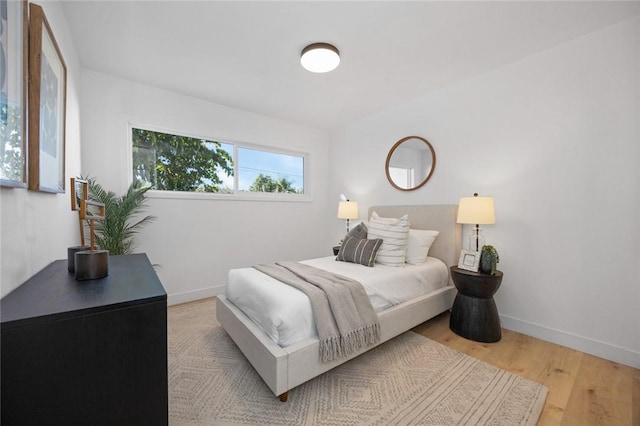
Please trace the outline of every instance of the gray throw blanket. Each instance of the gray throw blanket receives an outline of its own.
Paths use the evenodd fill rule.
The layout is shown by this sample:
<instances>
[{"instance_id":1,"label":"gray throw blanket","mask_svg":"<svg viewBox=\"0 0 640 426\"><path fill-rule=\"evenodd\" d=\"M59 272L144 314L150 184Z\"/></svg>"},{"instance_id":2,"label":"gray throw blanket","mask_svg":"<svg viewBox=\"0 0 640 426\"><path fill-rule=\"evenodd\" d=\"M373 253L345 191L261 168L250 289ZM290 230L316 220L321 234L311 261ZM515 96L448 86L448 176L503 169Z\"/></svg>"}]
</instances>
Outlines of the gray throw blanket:
<instances>
[{"instance_id":1,"label":"gray throw blanket","mask_svg":"<svg viewBox=\"0 0 640 426\"><path fill-rule=\"evenodd\" d=\"M269 265L261 264L253 267L266 274L298 289L307 295L310 300L320 342L320 358L323 363L339 358L348 356L364 347L377 343L380 338L380 328L377 316L362 285L358 282L349 278L307 265L295 262L277 262Z\"/></svg>"}]
</instances>

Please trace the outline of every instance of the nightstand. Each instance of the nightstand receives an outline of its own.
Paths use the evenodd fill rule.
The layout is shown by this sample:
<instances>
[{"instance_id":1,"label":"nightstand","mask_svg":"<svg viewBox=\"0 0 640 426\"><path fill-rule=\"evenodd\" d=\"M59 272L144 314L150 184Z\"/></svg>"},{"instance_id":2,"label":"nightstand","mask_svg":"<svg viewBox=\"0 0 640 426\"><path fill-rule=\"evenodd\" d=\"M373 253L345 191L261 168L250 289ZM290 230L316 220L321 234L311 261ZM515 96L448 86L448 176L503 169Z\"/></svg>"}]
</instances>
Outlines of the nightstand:
<instances>
[{"instance_id":1,"label":"nightstand","mask_svg":"<svg viewBox=\"0 0 640 426\"><path fill-rule=\"evenodd\" d=\"M493 296L499 288L504 274L500 270L493 275L463 270L455 266L450 267L452 279L458 292L451 310L450 323L450 329L462 337L479 342L498 342L501 338L501 326L498 312Z\"/></svg>"}]
</instances>

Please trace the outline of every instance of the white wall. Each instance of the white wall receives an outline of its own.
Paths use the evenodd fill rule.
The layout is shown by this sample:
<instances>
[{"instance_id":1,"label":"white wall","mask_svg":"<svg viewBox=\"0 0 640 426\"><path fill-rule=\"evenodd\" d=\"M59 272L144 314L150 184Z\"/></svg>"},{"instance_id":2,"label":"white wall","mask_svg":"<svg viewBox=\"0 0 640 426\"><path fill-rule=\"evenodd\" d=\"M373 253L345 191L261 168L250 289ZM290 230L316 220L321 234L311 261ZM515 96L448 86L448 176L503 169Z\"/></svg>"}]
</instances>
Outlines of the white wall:
<instances>
[{"instance_id":1,"label":"white wall","mask_svg":"<svg viewBox=\"0 0 640 426\"><path fill-rule=\"evenodd\" d=\"M332 135L332 192L343 192L359 203L362 216L372 204L458 203L459 197L476 193L495 196L497 224L485 227L486 243L495 245L500 254L499 268L506 274L496 299L504 327L640 368L640 176L638 164L640 160L640 21L639 17L541 53L352 124ZM428 138L437 153L437 167L428 185L411 193L394 190L386 181L383 167L388 149L400 138L413 134Z\"/></svg>"},{"instance_id":2,"label":"white wall","mask_svg":"<svg viewBox=\"0 0 640 426\"><path fill-rule=\"evenodd\" d=\"M484 227L487 241L498 248L505 277L496 299L506 327L640 368L640 226L640 174L637 167L640 151L640 22L638 18L587 36L353 124L333 134L327 149L328 136L323 132L80 69L60 4L49 0L43 5L67 65L66 177L91 174L115 192L123 192L129 183L127 121L195 134L311 152L313 201L307 203L150 199L148 212L159 219L139 235L139 251L148 253L173 302L189 300L220 291L229 268L280 259L300 259L325 255L344 229L344 222L334 219L338 193L359 202L362 218L371 204L457 203L459 197L476 193L495 196L498 224ZM75 215L70 211L68 194L53 195L3 187L0 191L1 213L0 289L2 297L53 260L66 257L66 248L79 242ZM426 137L434 146L437 156L436 171L428 184L416 192L395 191L386 181L383 167L388 149L401 137L414 134Z\"/></svg>"},{"instance_id":3,"label":"white wall","mask_svg":"<svg viewBox=\"0 0 640 426\"><path fill-rule=\"evenodd\" d=\"M65 259L67 255L67 247L79 244L79 233L77 223L77 215L70 210L69 194L51 194L2 187L0 191L1 231L0 268L0 288L2 297L20 285L34 274L56 259ZM62 8L59 2L48 1L41 4L65 61L67 70L66 153L65 172L67 179L65 184L68 191L68 177L77 175L80 170L80 124L79 91L80 66Z\"/></svg>"},{"instance_id":4,"label":"white wall","mask_svg":"<svg viewBox=\"0 0 640 426\"><path fill-rule=\"evenodd\" d=\"M157 216L157 220L138 235L138 251L147 253L152 262L160 265L157 271L172 304L220 293L226 282L227 271L234 267L248 267L255 263L289 259L293 260L330 255L332 242L322 230L335 206L327 207L328 155L328 133L314 129L219 105L83 69L82 83L83 95L83 147L82 174L94 177L105 187L119 194L124 193L129 184L131 162L130 142L127 135L129 122L201 137L257 144L309 153L310 169L304 171L311 177L309 188L312 192L312 202L243 201L149 198L146 213Z\"/></svg>"}]
</instances>

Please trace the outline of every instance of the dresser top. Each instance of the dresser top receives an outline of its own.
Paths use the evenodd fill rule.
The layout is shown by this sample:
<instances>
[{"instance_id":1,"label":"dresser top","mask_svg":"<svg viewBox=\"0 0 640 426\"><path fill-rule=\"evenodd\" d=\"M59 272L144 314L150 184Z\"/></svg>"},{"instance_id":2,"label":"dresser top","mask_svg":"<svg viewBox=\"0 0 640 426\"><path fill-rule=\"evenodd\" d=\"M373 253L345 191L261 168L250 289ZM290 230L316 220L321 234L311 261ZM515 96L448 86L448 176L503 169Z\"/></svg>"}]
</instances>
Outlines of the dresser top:
<instances>
[{"instance_id":1,"label":"dresser top","mask_svg":"<svg viewBox=\"0 0 640 426\"><path fill-rule=\"evenodd\" d=\"M0 315L2 328L62 319L84 313L89 314L127 306L166 300L166 293L146 254L109 256L108 276L100 279L80 281L76 280L73 273L68 273L66 260L57 260L47 266L13 291L0 300Z\"/></svg>"}]
</instances>

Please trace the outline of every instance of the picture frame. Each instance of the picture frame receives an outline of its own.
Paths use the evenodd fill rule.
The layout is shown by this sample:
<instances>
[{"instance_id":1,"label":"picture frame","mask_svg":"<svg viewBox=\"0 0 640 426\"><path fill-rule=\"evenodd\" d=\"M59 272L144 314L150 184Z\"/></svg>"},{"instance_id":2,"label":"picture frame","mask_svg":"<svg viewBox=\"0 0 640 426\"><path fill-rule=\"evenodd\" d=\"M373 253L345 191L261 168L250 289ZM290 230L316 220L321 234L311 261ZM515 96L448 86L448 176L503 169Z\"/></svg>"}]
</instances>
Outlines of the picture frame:
<instances>
[{"instance_id":1,"label":"picture frame","mask_svg":"<svg viewBox=\"0 0 640 426\"><path fill-rule=\"evenodd\" d=\"M35 4L29 4L29 86L28 109L29 113L28 134L28 188L31 190L54 193L65 193L65 132L66 110L66 87L67 69L62 55L42 8Z\"/></svg>"},{"instance_id":2,"label":"picture frame","mask_svg":"<svg viewBox=\"0 0 640 426\"><path fill-rule=\"evenodd\" d=\"M0 18L0 82L0 132L3 136L3 142L0 146L0 186L27 188L27 110L28 66L28 0L12 1L2 0Z\"/></svg>"},{"instance_id":3,"label":"picture frame","mask_svg":"<svg viewBox=\"0 0 640 426\"><path fill-rule=\"evenodd\" d=\"M458 264L458 268L474 272L478 272L480 262L481 252L462 250L460 256Z\"/></svg>"}]
</instances>

